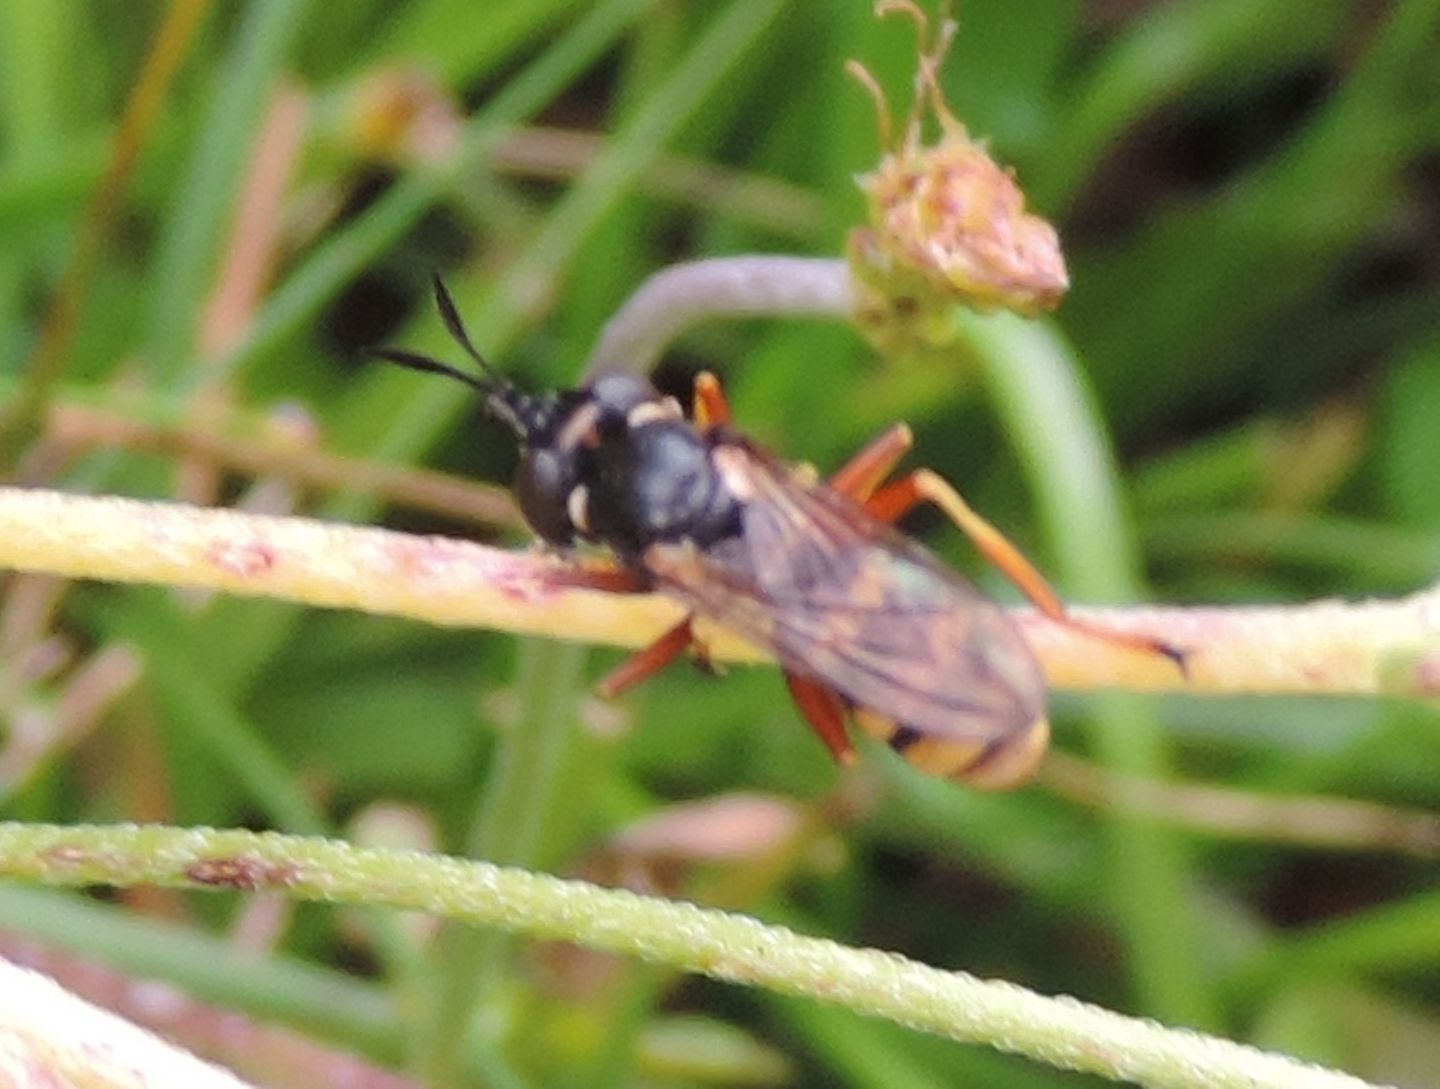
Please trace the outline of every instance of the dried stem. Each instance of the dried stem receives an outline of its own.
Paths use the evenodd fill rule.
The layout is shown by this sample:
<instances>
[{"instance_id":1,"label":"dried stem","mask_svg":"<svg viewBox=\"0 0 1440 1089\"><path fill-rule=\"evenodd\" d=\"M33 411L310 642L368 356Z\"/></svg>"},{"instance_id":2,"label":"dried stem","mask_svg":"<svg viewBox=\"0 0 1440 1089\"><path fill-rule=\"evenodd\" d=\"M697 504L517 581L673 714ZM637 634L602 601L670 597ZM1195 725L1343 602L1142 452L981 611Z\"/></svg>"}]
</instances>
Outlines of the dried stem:
<instances>
[{"instance_id":1,"label":"dried stem","mask_svg":"<svg viewBox=\"0 0 1440 1089\"><path fill-rule=\"evenodd\" d=\"M284 201L290 178L303 151L307 102L303 93L295 86L283 85L276 90L261 129L254 157L247 170L218 281L204 313L199 334L201 358L212 361L239 343L260 302L281 254Z\"/></svg>"},{"instance_id":2,"label":"dried stem","mask_svg":"<svg viewBox=\"0 0 1440 1089\"><path fill-rule=\"evenodd\" d=\"M245 1089L245 1082L170 1045L149 1032L73 996L46 977L0 960L0 1086L79 1086L112 1087L146 1086L150 1089Z\"/></svg>"},{"instance_id":3,"label":"dried stem","mask_svg":"<svg viewBox=\"0 0 1440 1089\"><path fill-rule=\"evenodd\" d=\"M110 410L66 402L52 404L45 437L63 449L121 448L207 463L218 469L262 477L275 477L303 487L368 494L398 505L489 528L523 526L517 506L506 489L431 471L392 465L334 454L271 434L231 435L226 428L189 423L158 425Z\"/></svg>"},{"instance_id":4,"label":"dried stem","mask_svg":"<svg viewBox=\"0 0 1440 1089\"><path fill-rule=\"evenodd\" d=\"M1068 689L1112 688L1197 695L1269 695L1286 694L1433 697L1440 695L1440 586L1404 598L1353 602L1331 599L1295 605L1272 606L1075 608L1075 616L1099 621L1109 627L1162 639L1186 652L1186 675L1182 677L1168 661L1155 655L1116 653L1085 636L1042 620L1026 610L1019 619L1053 686Z\"/></svg>"},{"instance_id":5,"label":"dried stem","mask_svg":"<svg viewBox=\"0 0 1440 1089\"><path fill-rule=\"evenodd\" d=\"M1348 799L1317 796L1284 796L1210 785L1155 780L1115 773L1059 752L1051 752L1040 774L1040 783L1070 801L1099 808L1108 807L1229 840L1244 840L1336 850L1391 851L1426 859L1440 857L1440 815Z\"/></svg>"},{"instance_id":6,"label":"dried stem","mask_svg":"<svg viewBox=\"0 0 1440 1089\"><path fill-rule=\"evenodd\" d=\"M450 538L419 537L370 528L123 499L73 496L50 491L0 488L0 567L72 577L206 589L424 620L441 625L482 627L618 646L642 646L680 619L679 607L660 596L615 594L574 588L575 562L537 552L510 552ZM1159 655L1125 650L1051 623L1027 609L1015 613L1054 686L1072 689L1117 688L1207 695L1253 693L1440 695L1440 588L1404 599L1356 603L1326 601L1299 606L1075 609L1075 615L1120 630L1155 636L1187 651L1187 674ZM758 662L762 655L725 631L703 629L702 636L716 660Z\"/></svg>"},{"instance_id":7,"label":"dried stem","mask_svg":"<svg viewBox=\"0 0 1440 1089\"><path fill-rule=\"evenodd\" d=\"M728 215L785 235L809 241L825 227L825 202L815 193L764 174L727 169L708 162L660 154L640 179L641 186L662 197L703 208L710 214ZM496 149L487 164L497 172L568 181L583 173L602 152L610 137L585 131L533 126L515 132Z\"/></svg>"},{"instance_id":8,"label":"dried stem","mask_svg":"<svg viewBox=\"0 0 1440 1089\"><path fill-rule=\"evenodd\" d=\"M137 161L163 107L166 98L211 5L209 0L179 0L171 5L147 55L145 65L131 93L117 130L106 172L91 197L79 228L76 245L62 278L17 396L6 406L1 447L14 444L13 456L33 423L32 417L44 407L61 375L79 316L101 259L104 239L112 225Z\"/></svg>"}]
</instances>

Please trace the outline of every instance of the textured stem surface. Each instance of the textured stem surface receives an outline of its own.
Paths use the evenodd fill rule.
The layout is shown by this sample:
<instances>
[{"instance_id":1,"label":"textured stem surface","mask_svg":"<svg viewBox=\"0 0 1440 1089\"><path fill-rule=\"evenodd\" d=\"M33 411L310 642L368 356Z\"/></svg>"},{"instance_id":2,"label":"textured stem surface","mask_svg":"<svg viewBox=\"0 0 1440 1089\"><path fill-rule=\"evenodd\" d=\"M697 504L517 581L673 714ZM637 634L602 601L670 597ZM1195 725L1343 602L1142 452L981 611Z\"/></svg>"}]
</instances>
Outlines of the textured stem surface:
<instances>
[{"instance_id":1,"label":"textured stem surface","mask_svg":"<svg viewBox=\"0 0 1440 1089\"><path fill-rule=\"evenodd\" d=\"M958 1041L984 1044L1064 1069L1083 1071L1158 1089L1366 1089L1362 1080L1224 1040L1120 1015L1073 999L1044 997L1014 985L936 969L885 951L850 948L738 915L493 865L411 852L355 848L338 842L270 834L157 827L64 827L0 823L0 875L63 885L145 885L254 891L279 890L300 899L390 906L425 911L538 938L564 940L738 983L825 1001Z\"/></svg>"},{"instance_id":2,"label":"textured stem surface","mask_svg":"<svg viewBox=\"0 0 1440 1089\"><path fill-rule=\"evenodd\" d=\"M680 619L680 609L662 596L605 593L566 585L576 572L574 563L533 551L511 552L456 539L414 536L372 528L156 502L77 496L43 490L0 488L0 568L72 577L209 589L411 618L444 625L481 627L620 646L645 645ZM1405 599L1354 603L1326 601L1294 606L1076 608L1075 615L1121 630L1153 634L1186 651L1186 673L1160 655L1138 653L1056 625L1025 608L1014 612L1055 687L1079 690L1107 688L1209 694L1440 695L1440 590L1432 589ZM729 633L701 624L701 637L716 660L760 662L764 656Z\"/></svg>"}]
</instances>

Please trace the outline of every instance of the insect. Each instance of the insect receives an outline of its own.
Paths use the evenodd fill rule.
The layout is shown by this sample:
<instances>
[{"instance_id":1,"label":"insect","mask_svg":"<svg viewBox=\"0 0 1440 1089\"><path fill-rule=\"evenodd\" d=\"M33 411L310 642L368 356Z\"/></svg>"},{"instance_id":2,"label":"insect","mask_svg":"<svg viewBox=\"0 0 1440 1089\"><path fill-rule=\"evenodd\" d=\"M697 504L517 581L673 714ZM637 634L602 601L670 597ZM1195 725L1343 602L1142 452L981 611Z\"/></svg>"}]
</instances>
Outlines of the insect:
<instances>
[{"instance_id":1,"label":"insect","mask_svg":"<svg viewBox=\"0 0 1440 1089\"><path fill-rule=\"evenodd\" d=\"M1180 652L1147 637L1112 631L1069 617L1056 594L1024 556L935 473L923 469L886 482L913 440L904 424L886 430L826 481L775 458L733 427L727 401L713 376L697 378L693 419L639 376L606 374L577 389L527 394L497 372L475 348L446 289L435 279L436 306L449 332L479 369L474 375L418 353L388 348L374 354L404 367L451 377L477 390L491 416L510 428L522 447L515 489L524 518L542 540L562 549L587 541L609 548L618 566L611 572L578 573L577 582L609 589L662 592L686 606L688 617L603 680L601 691L615 696L659 670L695 645L694 619L715 621L774 654L799 709L837 760L850 764L857 754L846 727L847 717L922 771L997 790L1031 777L1049 742L1043 674L1022 635L1002 610L892 523L921 503L934 503L1051 618L1116 644L1169 656L1184 668Z\"/></svg>"}]
</instances>

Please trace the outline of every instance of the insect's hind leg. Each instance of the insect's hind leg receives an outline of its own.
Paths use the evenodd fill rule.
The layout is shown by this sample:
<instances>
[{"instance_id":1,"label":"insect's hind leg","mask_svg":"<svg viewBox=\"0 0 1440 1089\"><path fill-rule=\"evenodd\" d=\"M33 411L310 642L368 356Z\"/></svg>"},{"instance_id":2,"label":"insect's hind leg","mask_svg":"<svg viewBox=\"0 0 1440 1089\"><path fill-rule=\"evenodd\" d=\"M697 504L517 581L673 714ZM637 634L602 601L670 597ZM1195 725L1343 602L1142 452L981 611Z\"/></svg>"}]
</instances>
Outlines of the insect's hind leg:
<instances>
[{"instance_id":1,"label":"insect's hind leg","mask_svg":"<svg viewBox=\"0 0 1440 1089\"><path fill-rule=\"evenodd\" d=\"M830 689L814 680L786 671L784 677L796 705L835 759L843 766L851 766L859 758L845 727L845 709L838 696Z\"/></svg>"},{"instance_id":2,"label":"insect's hind leg","mask_svg":"<svg viewBox=\"0 0 1440 1089\"><path fill-rule=\"evenodd\" d=\"M838 470L829 477L828 484L838 492L863 503L877 490L913 445L913 434L907 424L897 422L865 445Z\"/></svg>"},{"instance_id":3,"label":"insect's hind leg","mask_svg":"<svg viewBox=\"0 0 1440 1089\"><path fill-rule=\"evenodd\" d=\"M975 545L1045 616L1066 627L1115 645L1163 655L1175 663L1182 673L1186 672L1185 653L1166 642L1147 635L1119 631L1071 617L1058 594L1024 554L995 527L976 512L948 482L932 470L920 469L875 491L865 502L868 512L881 521L895 522L920 503L928 502L938 507Z\"/></svg>"}]
</instances>

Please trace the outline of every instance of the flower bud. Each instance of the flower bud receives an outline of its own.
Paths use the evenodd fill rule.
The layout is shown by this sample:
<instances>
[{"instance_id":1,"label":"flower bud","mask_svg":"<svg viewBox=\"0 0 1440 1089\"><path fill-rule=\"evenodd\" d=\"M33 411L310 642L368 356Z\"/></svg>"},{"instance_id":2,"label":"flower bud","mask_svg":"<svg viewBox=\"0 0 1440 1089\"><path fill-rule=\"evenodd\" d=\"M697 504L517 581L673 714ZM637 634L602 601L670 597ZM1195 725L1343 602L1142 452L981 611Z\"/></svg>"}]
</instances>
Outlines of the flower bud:
<instances>
[{"instance_id":1,"label":"flower bud","mask_svg":"<svg viewBox=\"0 0 1440 1089\"><path fill-rule=\"evenodd\" d=\"M1056 307L1069 285L1056 231L1046 220L1025 210L1025 197L1010 171L1000 167L949 110L938 85L937 69L953 38L956 24L946 19L927 53L922 42L915 100L900 139L891 146L889 109L883 92L868 71L853 62L849 69L876 98L885 155L875 170L856 179L867 199L867 225L853 230L846 245L858 295L858 318L872 339L892 345L917 339L924 345L947 340L950 312L957 302L984 312L1003 308L1028 316ZM915 18L923 39L928 21L913 3L882 0L877 13L901 10ZM941 133L935 145L921 142L927 113L933 115Z\"/></svg>"}]
</instances>

